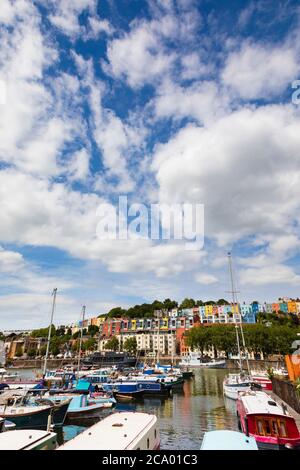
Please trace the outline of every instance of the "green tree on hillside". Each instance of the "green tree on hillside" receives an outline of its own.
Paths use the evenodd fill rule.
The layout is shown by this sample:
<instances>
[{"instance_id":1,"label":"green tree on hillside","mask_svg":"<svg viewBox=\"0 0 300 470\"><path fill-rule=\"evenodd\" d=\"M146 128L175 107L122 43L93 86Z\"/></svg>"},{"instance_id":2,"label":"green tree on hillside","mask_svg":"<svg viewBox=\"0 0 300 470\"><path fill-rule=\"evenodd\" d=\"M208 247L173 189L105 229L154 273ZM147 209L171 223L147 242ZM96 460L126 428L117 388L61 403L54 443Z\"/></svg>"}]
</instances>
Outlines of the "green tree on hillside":
<instances>
[{"instance_id":1,"label":"green tree on hillside","mask_svg":"<svg viewBox=\"0 0 300 470\"><path fill-rule=\"evenodd\" d=\"M119 342L116 336L112 336L105 344L104 349L107 350L117 351L119 348Z\"/></svg>"}]
</instances>

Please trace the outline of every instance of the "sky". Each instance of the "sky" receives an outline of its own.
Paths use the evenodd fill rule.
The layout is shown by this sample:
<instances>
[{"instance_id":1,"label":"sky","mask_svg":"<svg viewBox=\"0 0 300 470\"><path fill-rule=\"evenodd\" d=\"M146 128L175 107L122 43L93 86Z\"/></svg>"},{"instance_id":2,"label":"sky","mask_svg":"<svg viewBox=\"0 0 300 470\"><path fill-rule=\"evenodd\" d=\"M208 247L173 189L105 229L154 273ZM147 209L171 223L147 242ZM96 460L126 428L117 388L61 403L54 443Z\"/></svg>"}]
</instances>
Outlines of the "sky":
<instances>
[{"instance_id":1,"label":"sky","mask_svg":"<svg viewBox=\"0 0 300 470\"><path fill-rule=\"evenodd\" d=\"M53 287L59 288L54 323L67 324L79 319L82 304L86 304L88 317L103 314L115 306L127 307L156 299L172 298L180 301L185 297L206 300L230 297L227 252L232 252L240 301L271 301L283 296L299 297L300 261L300 106L292 101L292 83L300 78L300 1L144 0L0 0L0 329L41 327L48 324ZM100 239L97 235L100 205L116 206L119 196L127 196L129 204L204 204L204 246L199 250L188 251L183 240L153 240L137 236L128 240Z\"/></svg>"}]
</instances>

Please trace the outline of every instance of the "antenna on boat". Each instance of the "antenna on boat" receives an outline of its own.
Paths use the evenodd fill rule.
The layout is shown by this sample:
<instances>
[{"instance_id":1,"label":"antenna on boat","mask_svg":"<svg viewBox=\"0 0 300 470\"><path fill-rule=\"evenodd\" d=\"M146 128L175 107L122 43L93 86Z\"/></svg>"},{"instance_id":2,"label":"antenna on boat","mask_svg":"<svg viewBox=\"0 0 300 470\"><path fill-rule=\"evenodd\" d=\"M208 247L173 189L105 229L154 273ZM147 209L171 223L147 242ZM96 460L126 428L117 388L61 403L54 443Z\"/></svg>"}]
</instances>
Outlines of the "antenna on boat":
<instances>
[{"instance_id":1,"label":"antenna on boat","mask_svg":"<svg viewBox=\"0 0 300 470\"><path fill-rule=\"evenodd\" d=\"M49 327L47 344L46 353L45 357L43 375L45 376L47 368L47 363L49 352L50 343L52 326L54 313L55 309L56 299L57 292L57 288L54 288L52 293L53 299L51 313L50 323Z\"/></svg>"},{"instance_id":2,"label":"antenna on boat","mask_svg":"<svg viewBox=\"0 0 300 470\"><path fill-rule=\"evenodd\" d=\"M81 352L83 336L83 327L85 316L85 314L86 306L83 306L82 309L82 321L81 330L79 346L78 359L77 375L77 379L79 378L80 362L81 356Z\"/></svg>"},{"instance_id":3,"label":"antenna on boat","mask_svg":"<svg viewBox=\"0 0 300 470\"><path fill-rule=\"evenodd\" d=\"M246 350L245 340L242 325L241 315L239 309L237 295L238 291L236 289L235 291L235 286L234 282L233 275L232 261L231 252L228 252L228 258L230 275L231 283L231 290L233 302L233 307L234 311L236 305L236 313L240 313L240 322L239 324L241 333L242 341L243 348L246 356L246 361L248 373L250 376L250 370L248 358L248 354ZM241 354L239 340L238 327L236 324L236 329L237 341L240 363L240 368L243 372Z\"/></svg>"}]
</instances>

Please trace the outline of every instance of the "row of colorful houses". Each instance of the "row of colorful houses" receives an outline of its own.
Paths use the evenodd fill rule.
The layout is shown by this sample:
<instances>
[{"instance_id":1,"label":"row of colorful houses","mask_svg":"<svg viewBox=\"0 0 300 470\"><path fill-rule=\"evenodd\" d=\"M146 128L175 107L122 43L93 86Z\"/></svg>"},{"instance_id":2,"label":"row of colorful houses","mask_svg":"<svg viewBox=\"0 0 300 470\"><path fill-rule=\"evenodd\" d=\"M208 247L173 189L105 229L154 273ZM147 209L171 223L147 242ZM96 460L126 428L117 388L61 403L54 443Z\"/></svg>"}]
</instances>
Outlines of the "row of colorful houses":
<instances>
[{"instance_id":1,"label":"row of colorful houses","mask_svg":"<svg viewBox=\"0 0 300 470\"><path fill-rule=\"evenodd\" d=\"M154 317L142 318L107 318L103 315L85 320L71 325L72 333L76 332L81 328L88 328L91 324L99 327L100 336L107 338L115 335L124 334L131 332L148 332L160 330L161 331L175 331L179 329L187 330L198 324L217 323L239 323L239 322L251 324L255 323L259 313L287 313L300 314L300 300L281 299L277 302L271 303L257 303L259 302L225 305L210 304L183 309L175 308L169 311L165 310L157 311Z\"/></svg>"}]
</instances>

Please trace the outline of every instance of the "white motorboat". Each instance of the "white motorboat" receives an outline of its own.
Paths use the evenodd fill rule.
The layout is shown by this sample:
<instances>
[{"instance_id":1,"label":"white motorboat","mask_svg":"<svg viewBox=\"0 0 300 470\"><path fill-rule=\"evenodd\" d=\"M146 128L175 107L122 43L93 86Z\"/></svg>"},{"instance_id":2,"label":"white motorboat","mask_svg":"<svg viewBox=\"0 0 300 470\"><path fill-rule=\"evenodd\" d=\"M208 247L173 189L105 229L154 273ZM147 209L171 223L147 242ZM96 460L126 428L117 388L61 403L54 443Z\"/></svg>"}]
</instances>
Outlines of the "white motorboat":
<instances>
[{"instance_id":1,"label":"white motorboat","mask_svg":"<svg viewBox=\"0 0 300 470\"><path fill-rule=\"evenodd\" d=\"M0 433L0 450L54 450L57 446L56 433L46 431L36 430L12 430L14 431L4 432Z\"/></svg>"},{"instance_id":2,"label":"white motorboat","mask_svg":"<svg viewBox=\"0 0 300 470\"><path fill-rule=\"evenodd\" d=\"M86 430L71 440L61 446L56 450L155 450L159 449L160 445L160 441L159 432L157 424L157 417L151 414L135 412L118 412L110 415Z\"/></svg>"},{"instance_id":3,"label":"white motorboat","mask_svg":"<svg viewBox=\"0 0 300 470\"><path fill-rule=\"evenodd\" d=\"M251 384L252 386L251 380L249 377L242 374L230 374L224 379L223 384L223 392L225 396L234 400L237 400L240 392L246 392L251 390Z\"/></svg>"},{"instance_id":4,"label":"white motorboat","mask_svg":"<svg viewBox=\"0 0 300 470\"><path fill-rule=\"evenodd\" d=\"M226 360L224 359L210 359L206 360L201 357L200 353L194 352L190 352L190 354L186 356L184 356L179 364L180 367L189 367L210 368L225 368L226 366Z\"/></svg>"}]
</instances>

